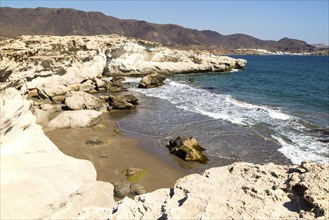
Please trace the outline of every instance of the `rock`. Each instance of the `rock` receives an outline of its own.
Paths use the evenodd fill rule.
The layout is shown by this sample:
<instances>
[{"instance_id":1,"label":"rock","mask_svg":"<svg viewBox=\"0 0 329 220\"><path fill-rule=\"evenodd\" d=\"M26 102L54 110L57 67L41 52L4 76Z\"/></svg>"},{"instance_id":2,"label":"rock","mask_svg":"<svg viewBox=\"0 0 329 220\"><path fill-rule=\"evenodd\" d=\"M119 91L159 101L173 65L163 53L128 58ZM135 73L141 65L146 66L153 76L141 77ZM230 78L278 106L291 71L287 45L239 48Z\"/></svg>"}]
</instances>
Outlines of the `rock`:
<instances>
[{"instance_id":1,"label":"rock","mask_svg":"<svg viewBox=\"0 0 329 220\"><path fill-rule=\"evenodd\" d=\"M40 109L49 113L53 113L62 111L62 105L57 105L45 104L41 104L40 107Z\"/></svg>"},{"instance_id":2,"label":"rock","mask_svg":"<svg viewBox=\"0 0 329 220\"><path fill-rule=\"evenodd\" d=\"M235 63L235 67L233 68L240 69L241 69L245 67L247 63L246 60L242 59L237 59Z\"/></svg>"},{"instance_id":3,"label":"rock","mask_svg":"<svg viewBox=\"0 0 329 220\"><path fill-rule=\"evenodd\" d=\"M138 86L140 88L151 88L158 87L164 85L164 81L166 78L165 76L158 74L150 74L152 75L148 75L144 77L143 77Z\"/></svg>"},{"instance_id":4,"label":"rock","mask_svg":"<svg viewBox=\"0 0 329 220\"><path fill-rule=\"evenodd\" d=\"M33 111L33 113L36 117L36 123L42 125L42 126L46 126L48 124L50 115L52 113L36 108Z\"/></svg>"},{"instance_id":5,"label":"rock","mask_svg":"<svg viewBox=\"0 0 329 220\"><path fill-rule=\"evenodd\" d=\"M100 137L96 139L91 139L84 142L87 144L94 145L109 144L111 142L111 138L106 136L102 137Z\"/></svg>"},{"instance_id":6,"label":"rock","mask_svg":"<svg viewBox=\"0 0 329 220\"><path fill-rule=\"evenodd\" d=\"M63 103L64 99L65 101L65 96L53 96L52 98L51 96L51 101L52 99L53 103L58 104Z\"/></svg>"},{"instance_id":7,"label":"rock","mask_svg":"<svg viewBox=\"0 0 329 220\"><path fill-rule=\"evenodd\" d=\"M170 140L167 146L171 153L184 160L189 161L197 161L202 163L206 163L209 159L204 155L202 153L205 149L198 144L195 138L177 137L176 139L172 140Z\"/></svg>"},{"instance_id":8,"label":"rock","mask_svg":"<svg viewBox=\"0 0 329 220\"><path fill-rule=\"evenodd\" d=\"M96 172L94 167L90 161L77 159L65 155L46 137L39 125L35 124L36 120L30 109L32 104L21 96L19 92L12 87L0 92L0 113L1 117L0 124L1 170L0 187L1 193L0 214L2 219L70 219L77 215L83 207L96 206L109 208L114 206L113 193L113 185L103 182L96 182Z\"/></svg>"},{"instance_id":9,"label":"rock","mask_svg":"<svg viewBox=\"0 0 329 220\"><path fill-rule=\"evenodd\" d=\"M123 98L121 99L123 100L134 105L137 105L138 104L138 100L134 95L130 94L127 94L119 97Z\"/></svg>"},{"instance_id":10,"label":"rock","mask_svg":"<svg viewBox=\"0 0 329 220\"><path fill-rule=\"evenodd\" d=\"M114 196L118 198L124 198L124 197L129 195L130 193L130 183L128 182L114 182L112 183L114 187Z\"/></svg>"},{"instance_id":11,"label":"rock","mask_svg":"<svg viewBox=\"0 0 329 220\"><path fill-rule=\"evenodd\" d=\"M85 144L95 145L99 145L103 144L103 141L102 141L98 139L94 140L89 140L85 141Z\"/></svg>"},{"instance_id":12,"label":"rock","mask_svg":"<svg viewBox=\"0 0 329 220\"><path fill-rule=\"evenodd\" d=\"M93 130L97 130L95 131L99 130L102 130L106 128L107 127L103 124L95 124L97 125L93 126Z\"/></svg>"},{"instance_id":13,"label":"rock","mask_svg":"<svg viewBox=\"0 0 329 220\"><path fill-rule=\"evenodd\" d=\"M142 179L143 178L145 178L143 177L149 173L145 170L138 168L127 168L129 169L124 169L122 172L130 182L136 182Z\"/></svg>"},{"instance_id":14,"label":"rock","mask_svg":"<svg viewBox=\"0 0 329 220\"><path fill-rule=\"evenodd\" d=\"M202 174L192 174L178 180L173 189L162 189L149 193L137 196L133 200L129 198L125 198L117 203L113 210L112 214L105 215L101 218L120 219L235 219L247 218L268 219L294 219L302 218L313 219L317 218L322 219L327 219L329 215L328 210L328 179L327 172L329 164L309 164L308 171L301 173L295 171L301 168L294 166L285 166L270 164L257 165L243 162L239 162L229 166L213 168L207 170ZM294 197L288 197L289 193L294 193ZM293 180L290 178L292 173L295 173ZM308 203L298 203L306 200Z\"/></svg>"},{"instance_id":15,"label":"rock","mask_svg":"<svg viewBox=\"0 0 329 220\"><path fill-rule=\"evenodd\" d=\"M94 80L101 78L105 74L129 76L141 76L154 73L166 75L186 73L215 72L229 71L234 68L244 68L246 61L223 56L218 56L205 51L191 50L189 51L170 49L154 43L115 35L81 36L23 36L13 39L4 40L0 46L1 57L0 70L4 76L1 80L0 90L10 87L16 87L21 90L32 91L38 88L38 92L33 94L43 99L56 96L64 96L66 91L76 91L80 89L81 91L92 92L105 88L104 83L99 80ZM109 91L125 91L120 79L114 79L107 86ZM33 41L33 46L23 46ZM75 42L74 47L72 42Z\"/></svg>"},{"instance_id":16,"label":"rock","mask_svg":"<svg viewBox=\"0 0 329 220\"><path fill-rule=\"evenodd\" d=\"M101 111L105 111L106 107L106 104L101 100L95 96L81 91L72 91L68 92L65 99L65 103L69 109L76 110L87 109Z\"/></svg>"},{"instance_id":17,"label":"rock","mask_svg":"<svg viewBox=\"0 0 329 220\"><path fill-rule=\"evenodd\" d=\"M130 186L130 194L135 195L139 195L144 194L146 193L145 189L141 184L133 183Z\"/></svg>"},{"instance_id":18,"label":"rock","mask_svg":"<svg viewBox=\"0 0 329 220\"><path fill-rule=\"evenodd\" d=\"M89 127L93 126L99 122L102 118L102 113L94 110L79 110L75 111L66 111L61 113L49 122L48 127L53 128L72 128L85 127Z\"/></svg>"},{"instance_id":19,"label":"rock","mask_svg":"<svg viewBox=\"0 0 329 220\"><path fill-rule=\"evenodd\" d=\"M116 196L118 198L123 198L127 196L134 196L143 194L146 192L144 187L142 185L134 183L132 183L124 181L116 181L112 183L114 187L114 196Z\"/></svg>"},{"instance_id":20,"label":"rock","mask_svg":"<svg viewBox=\"0 0 329 220\"><path fill-rule=\"evenodd\" d=\"M108 97L108 101L111 108L116 109L131 109L135 107L134 105L124 100L122 97L118 96L112 96L112 95Z\"/></svg>"},{"instance_id":21,"label":"rock","mask_svg":"<svg viewBox=\"0 0 329 220\"><path fill-rule=\"evenodd\" d=\"M80 91L86 92L90 92L89 93L94 91L96 87L93 82L92 80L85 80L87 81L83 81L80 86L80 88L79 86Z\"/></svg>"},{"instance_id":22,"label":"rock","mask_svg":"<svg viewBox=\"0 0 329 220\"><path fill-rule=\"evenodd\" d=\"M93 80L95 80L95 84L98 91L99 90L102 88L106 88L107 84L108 84L108 80L104 79L99 79L97 78Z\"/></svg>"},{"instance_id":23,"label":"rock","mask_svg":"<svg viewBox=\"0 0 329 220\"><path fill-rule=\"evenodd\" d=\"M40 80L39 85L36 86L37 92L39 97L43 98L51 98L65 95L68 90L68 88L59 81L61 80L57 77L53 76L53 77L44 78L43 80ZM31 87L34 85L30 85Z\"/></svg>"}]
</instances>

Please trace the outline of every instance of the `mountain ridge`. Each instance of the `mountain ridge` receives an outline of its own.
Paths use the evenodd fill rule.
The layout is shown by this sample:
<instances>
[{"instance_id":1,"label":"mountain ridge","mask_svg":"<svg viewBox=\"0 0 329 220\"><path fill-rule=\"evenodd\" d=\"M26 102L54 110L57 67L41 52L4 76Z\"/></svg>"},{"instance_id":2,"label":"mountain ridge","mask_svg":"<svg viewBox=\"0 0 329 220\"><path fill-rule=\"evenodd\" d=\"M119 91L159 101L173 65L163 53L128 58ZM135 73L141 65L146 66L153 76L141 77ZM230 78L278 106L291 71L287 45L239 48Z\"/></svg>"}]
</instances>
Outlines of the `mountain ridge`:
<instances>
[{"instance_id":1,"label":"mountain ridge","mask_svg":"<svg viewBox=\"0 0 329 220\"><path fill-rule=\"evenodd\" d=\"M207 49L213 48L246 49L264 49L272 51L280 50L281 51L298 53L315 51L316 47L306 43L305 41L287 38L283 38L279 41L269 40L262 40L246 34L239 34L223 35L217 32L210 30L198 30L184 27L174 24L157 24L139 20L129 19L121 19L106 15L104 13L95 11L88 12L69 8L46 8L42 7L34 8L21 8L21 9L5 7L1 7L0 12L1 18L0 22L1 30L0 35L1 39L15 37L22 35L57 35L61 36L68 35L86 35L117 34L160 43L166 46L183 47L201 47Z\"/></svg>"}]
</instances>

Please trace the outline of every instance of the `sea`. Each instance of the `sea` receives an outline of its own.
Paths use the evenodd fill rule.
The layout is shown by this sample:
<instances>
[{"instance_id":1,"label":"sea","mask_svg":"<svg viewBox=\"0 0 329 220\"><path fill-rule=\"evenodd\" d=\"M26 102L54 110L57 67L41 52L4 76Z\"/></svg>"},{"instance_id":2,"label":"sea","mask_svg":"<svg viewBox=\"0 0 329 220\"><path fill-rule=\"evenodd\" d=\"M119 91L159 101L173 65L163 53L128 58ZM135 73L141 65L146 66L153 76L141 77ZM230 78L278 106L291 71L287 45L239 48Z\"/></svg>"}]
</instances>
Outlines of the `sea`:
<instances>
[{"instance_id":1,"label":"sea","mask_svg":"<svg viewBox=\"0 0 329 220\"><path fill-rule=\"evenodd\" d=\"M248 63L245 69L232 71L228 73L196 73L177 75L167 78L164 86L150 89L140 89L136 87L140 79L136 78L127 78L127 83L132 91L137 92L141 103L135 112L119 121L120 127L125 130L149 136L157 137L161 140L159 146L165 146L166 142L178 136L195 137L206 150L205 154L210 158L209 162L211 166L225 165L237 161L259 163L298 164L303 160L325 163L329 163L329 56L266 56L236 55L231 57L246 59Z\"/></svg>"}]
</instances>

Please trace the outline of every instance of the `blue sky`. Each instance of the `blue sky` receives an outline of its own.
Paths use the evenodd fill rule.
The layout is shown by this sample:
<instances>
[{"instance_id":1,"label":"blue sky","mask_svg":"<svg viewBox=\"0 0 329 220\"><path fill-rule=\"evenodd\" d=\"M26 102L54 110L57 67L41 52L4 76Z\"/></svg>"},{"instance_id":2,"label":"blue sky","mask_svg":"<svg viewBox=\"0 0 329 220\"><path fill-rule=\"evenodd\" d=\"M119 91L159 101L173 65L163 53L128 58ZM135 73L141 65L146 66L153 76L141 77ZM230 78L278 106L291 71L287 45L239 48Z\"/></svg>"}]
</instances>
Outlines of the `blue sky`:
<instances>
[{"instance_id":1,"label":"blue sky","mask_svg":"<svg viewBox=\"0 0 329 220\"><path fill-rule=\"evenodd\" d=\"M37 1L25 0L0 0L1 7L30 8L40 7L63 8L73 8L88 11L100 11L107 15L125 19L129 19L144 20L150 22L164 24L177 24L186 27L201 30L213 30L223 34L245 33L264 40L277 40L286 37L304 40L308 43L322 43L329 44L329 0L280 0L268 1L264 0L242 1L235 0L227 1L223 0L201 1L191 1L187 0L171 1L155 1L149 0L145 1L133 0L128 1L126 0L117 1L109 0L71 0L47 1L41 0Z\"/></svg>"}]
</instances>

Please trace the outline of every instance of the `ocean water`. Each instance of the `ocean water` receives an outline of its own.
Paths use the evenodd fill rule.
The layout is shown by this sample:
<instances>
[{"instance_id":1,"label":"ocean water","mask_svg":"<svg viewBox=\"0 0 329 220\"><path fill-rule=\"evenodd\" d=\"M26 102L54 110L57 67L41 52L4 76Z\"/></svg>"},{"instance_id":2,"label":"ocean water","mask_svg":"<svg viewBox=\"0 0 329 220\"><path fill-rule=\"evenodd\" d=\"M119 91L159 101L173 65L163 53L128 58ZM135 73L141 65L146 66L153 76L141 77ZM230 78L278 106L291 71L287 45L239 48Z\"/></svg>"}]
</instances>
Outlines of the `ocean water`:
<instances>
[{"instance_id":1,"label":"ocean water","mask_svg":"<svg viewBox=\"0 0 329 220\"><path fill-rule=\"evenodd\" d=\"M213 165L227 164L233 161L245 161L259 163L271 162L280 163L299 163L304 160L329 163L329 56L237 56L249 62L244 70L235 70L230 73L209 73L176 75L169 78L164 86L152 89L130 89L140 93L143 103L134 114L120 121L120 125L125 129L149 135L160 136L164 143L169 139L179 135L195 136L206 149L206 153L211 159ZM139 79L129 79L132 84L137 83Z\"/></svg>"}]
</instances>

